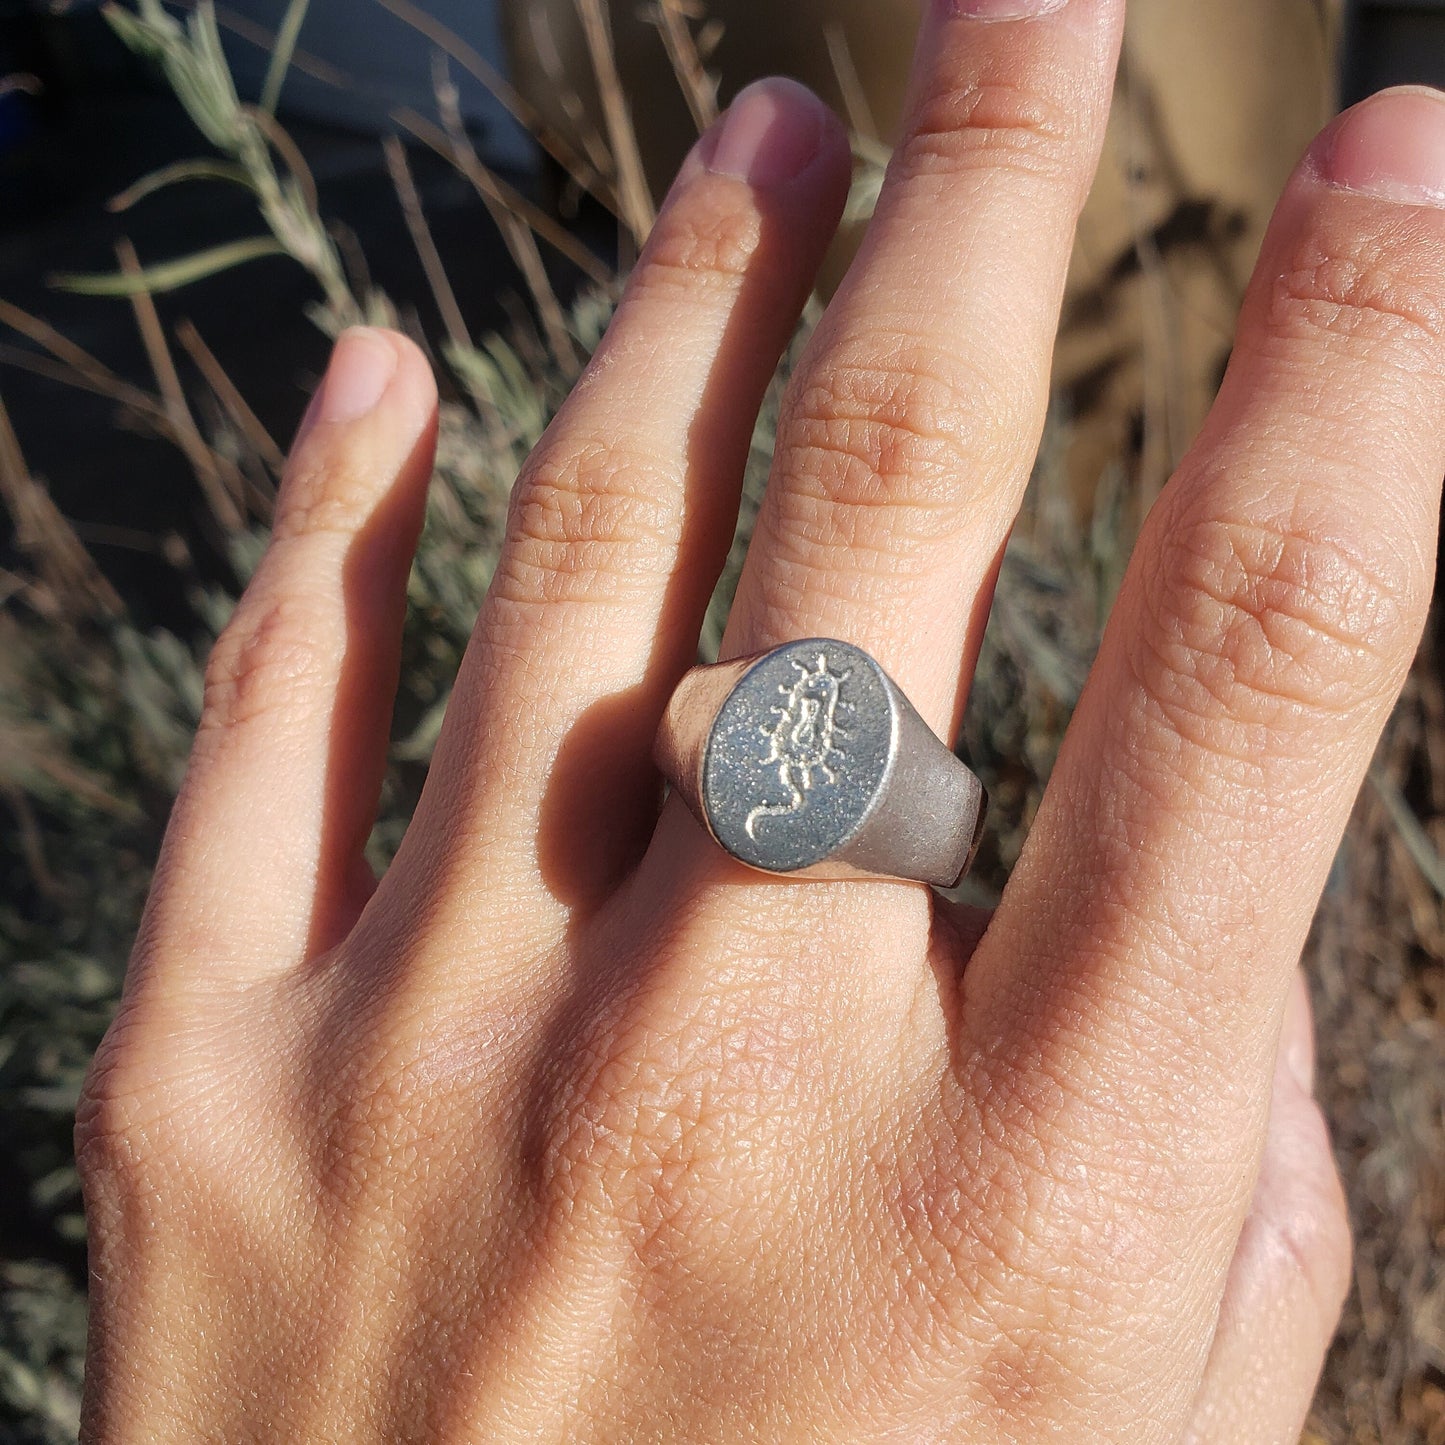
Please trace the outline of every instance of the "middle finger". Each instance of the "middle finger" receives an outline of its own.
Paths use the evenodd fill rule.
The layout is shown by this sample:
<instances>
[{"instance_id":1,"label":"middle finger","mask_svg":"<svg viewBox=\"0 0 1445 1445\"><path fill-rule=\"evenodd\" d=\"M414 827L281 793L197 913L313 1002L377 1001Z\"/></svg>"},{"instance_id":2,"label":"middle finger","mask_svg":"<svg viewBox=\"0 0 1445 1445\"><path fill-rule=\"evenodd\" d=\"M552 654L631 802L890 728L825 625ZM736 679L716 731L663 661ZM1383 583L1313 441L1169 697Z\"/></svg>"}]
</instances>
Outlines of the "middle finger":
<instances>
[{"instance_id":1,"label":"middle finger","mask_svg":"<svg viewBox=\"0 0 1445 1445\"><path fill-rule=\"evenodd\" d=\"M1115 0L931 0L920 37L905 128L863 248L811 344L785 405L773 471L723 646L731 657L810 635L840 636L873 652L941 734L954 729L981 636L996 563L1033 463L1046 408L1051 350L1074 231L1102 144L1124 6Z\"/></svg>"}]
</instances>

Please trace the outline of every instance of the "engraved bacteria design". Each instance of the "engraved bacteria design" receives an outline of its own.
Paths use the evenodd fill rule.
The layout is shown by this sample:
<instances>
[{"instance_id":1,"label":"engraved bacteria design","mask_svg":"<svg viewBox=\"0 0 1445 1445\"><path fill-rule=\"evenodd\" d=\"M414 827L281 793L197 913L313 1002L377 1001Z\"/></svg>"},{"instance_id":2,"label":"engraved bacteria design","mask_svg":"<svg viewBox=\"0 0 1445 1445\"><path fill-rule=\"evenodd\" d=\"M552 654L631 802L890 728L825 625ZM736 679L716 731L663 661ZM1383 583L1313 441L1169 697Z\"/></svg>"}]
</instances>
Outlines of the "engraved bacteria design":
<instances>
[{"instance_id":1,"label":"engraved bacteria design","mask_svg":"<svg viewBox=\"0 0 1445 1445\"><path fill-rule=\"evenodd\" d=\"M819 653L814 669L795 658L788 659L800 674L791 685L781 684L778 689L786 701L769 709L777 719L760 728L770 747L761 764L778 767L778 777L790 797L785 804L761 804L751 810L744 823L747 836L756 839L756 829L761 820L793 816L802 810L817 773L831 784L838 779L833 766L845 757L836 740L848 736L838 721L839 710L852 710L841 694L841 687L851 674L851 669L838 673L831 672L825 655Z\"/></svg>"}]
</instances>

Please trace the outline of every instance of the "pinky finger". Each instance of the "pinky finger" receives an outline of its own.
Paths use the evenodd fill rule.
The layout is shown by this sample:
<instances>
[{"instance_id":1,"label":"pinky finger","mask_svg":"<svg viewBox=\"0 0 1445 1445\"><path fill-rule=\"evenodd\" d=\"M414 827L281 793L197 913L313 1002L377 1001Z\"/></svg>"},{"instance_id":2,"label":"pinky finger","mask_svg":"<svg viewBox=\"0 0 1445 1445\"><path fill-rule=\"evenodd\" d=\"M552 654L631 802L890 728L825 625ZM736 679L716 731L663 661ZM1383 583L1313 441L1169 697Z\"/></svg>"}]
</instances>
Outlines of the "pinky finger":
<instances>
[{"instance_id":1,"label":"pinky finger","mask_svg":"<svg viewBox=\"0 0 1445 1445\"><path fill-rule=\"evenodd\" d=\"M141 976L185 989L248 981L320 953L345 936L374 882L362 856L380 789L396 678L408 572L419 532L435 444L436 392L429 366L414 345L393 333L359 327L343 334L301 428L281 488L270 546L209 659L200 728L167 834L126 987L133 992Z\"/></svg>"},{"instance_id":2,"label":"pinky finger","mask_svg":"<svg viewBox=\"0 0 1445 1445\"><path fill-rule=\"evenodd\" d=\"M1343 1196L1323 1116L1312 1096L1313 1044L1308 996L1303 976L1297 972L1287 1008L1271 1102L1269 1126L1253 1202L1231 1264L1217 1330L1186 1441L1188 1445L1295 1445L1301 1434L1329 1343L1337 1324L1350 1276L1351 1243Z\"/></svg>"}]
</instances>

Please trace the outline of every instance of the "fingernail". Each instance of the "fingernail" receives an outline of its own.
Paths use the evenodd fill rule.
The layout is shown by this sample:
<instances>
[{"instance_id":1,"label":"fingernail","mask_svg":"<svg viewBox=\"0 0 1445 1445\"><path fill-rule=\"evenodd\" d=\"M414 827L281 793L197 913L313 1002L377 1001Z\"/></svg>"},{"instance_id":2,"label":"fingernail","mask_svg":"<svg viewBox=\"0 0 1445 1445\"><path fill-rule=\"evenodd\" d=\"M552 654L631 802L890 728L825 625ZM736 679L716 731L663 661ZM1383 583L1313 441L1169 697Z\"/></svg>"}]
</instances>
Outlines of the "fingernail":
<instances>
[{"instance_id":1,"label":"fingernail","mask_svg":"<svg viewBox=\"0 0 1445 1445\"><path fill-rule=\"evenodd\" d=\"M1377 94L1346 112L1320 137L1313 157L1321 179L1341 188L1405 204L1445 207L1445 93L1425 87L1404 87Z\"/></svg>"},{"instance_id":2,"label":"fingernail","mask_svg":"<svg viewBox=\"0 0 1445 1445\"><path fill-rule=\"evenodd\" d=\"M777 185L801 174L818 154L823 137L826 112L822 102L805 87L786 78L777 77L756 81L737 94L702 156L709 171L762 187Z\"/></svg>"},{"instance_id":3,"label":"fingernail","mask_svg":"<svg viewBox=\"0 0 1445 1445\"><path fill-rule=\"evenodd\" d=\"M1032 18L1044 15L1062 8L1068 0L941 0L945 13L966 18L985 20L1011 20Z\"/></svg>"},{"instance_id":4,"label":"fingernail","mask_svg":"<svg viewBox=\"0 0 1445 1445\"><path fill-rule=\"evenodd\" d=\"M1313 1024L1307 984L1302 970L1297 968L1286 1005L1280 1040L1280 1065L1305 1094L1313 1094L1315 1069Z\"/></svg>"},{"instance_id":5,"label":"fingernail","mask_svg":"<svg viewBox=\"0 0 1445 1445\"><path fill-rule=\"evenodd\" d=\"M318 422L343 423L357 419L372 410L383 396L397 369L397 352L383 334L370 328L354 327L343 332L335 344L329 365L298 430L298 441Z\"/></svg>"}]
</instances>

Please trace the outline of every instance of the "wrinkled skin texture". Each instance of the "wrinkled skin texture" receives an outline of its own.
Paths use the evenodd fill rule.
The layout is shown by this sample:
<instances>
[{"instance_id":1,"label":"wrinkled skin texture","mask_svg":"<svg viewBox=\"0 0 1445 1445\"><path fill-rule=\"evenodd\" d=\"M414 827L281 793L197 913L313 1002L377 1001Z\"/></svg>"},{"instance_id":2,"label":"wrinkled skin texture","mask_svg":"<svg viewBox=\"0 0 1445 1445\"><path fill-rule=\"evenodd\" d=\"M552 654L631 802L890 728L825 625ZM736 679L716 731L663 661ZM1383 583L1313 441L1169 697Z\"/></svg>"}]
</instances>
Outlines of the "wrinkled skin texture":
<instances>
[{"instance_id":1,"label":"wrinkled skin texture","mask_svg":"<svg viewBox=\"0 0 1445 1445\"><path fill-rule=\"evenodd\" d=\"M270 550L212 659L203 720L114 1027L98 1055L77 1124L96 1271L85 1430L88 1441L952 1441L1289 1442L1296 1439L1348 1279L1349 1237L1319 1109L1299 951L1354 794L1413 654L1429 597L1445 427L1445 174L1445 103L1419 92L1387 94L1338 121L1299 166L1268 238L1215 415L1150 517L1026 850L997 913L980 919L907 882L784 884L731 864L674 799L663 808L649 747L730 539L752 419L843 202L849 163L840 125L793 85L751 90L688 160L595 361L526 468L418 814L388 875L374 881L361 862L384 756L406 574L430 465L436 393L419 352L386 332L347 334L294 449ZM798 368L724 651L733 656L804 635L839 635L873 652L942 735L956 728L1003 543L1036 450L1071 231L1099 149L1122 18L1119 0L1070 0L1032 18L941 2L925 21L908 124L867 242Z\"/></svg>"}]
</instances>

